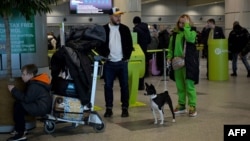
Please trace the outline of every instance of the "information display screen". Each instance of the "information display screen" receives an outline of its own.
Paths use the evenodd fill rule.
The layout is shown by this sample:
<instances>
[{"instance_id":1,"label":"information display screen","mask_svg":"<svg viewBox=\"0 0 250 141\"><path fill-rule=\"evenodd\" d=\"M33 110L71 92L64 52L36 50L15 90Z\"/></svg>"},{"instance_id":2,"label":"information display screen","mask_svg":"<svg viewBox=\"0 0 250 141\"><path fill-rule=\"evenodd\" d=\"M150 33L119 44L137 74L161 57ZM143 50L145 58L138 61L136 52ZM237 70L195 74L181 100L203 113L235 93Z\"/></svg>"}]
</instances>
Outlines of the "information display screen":
<instances>
[{"instance_id":1,"label":"information display screen","mask_svg":"<svg viewBox=\"0 0 250 141\"><path fill-rule=\"evenodd\" d=\"M113 0L70 0L70 13L73 14L107 14L109 9L111 9L113 5Z\"/></svg>"}]
</instances>

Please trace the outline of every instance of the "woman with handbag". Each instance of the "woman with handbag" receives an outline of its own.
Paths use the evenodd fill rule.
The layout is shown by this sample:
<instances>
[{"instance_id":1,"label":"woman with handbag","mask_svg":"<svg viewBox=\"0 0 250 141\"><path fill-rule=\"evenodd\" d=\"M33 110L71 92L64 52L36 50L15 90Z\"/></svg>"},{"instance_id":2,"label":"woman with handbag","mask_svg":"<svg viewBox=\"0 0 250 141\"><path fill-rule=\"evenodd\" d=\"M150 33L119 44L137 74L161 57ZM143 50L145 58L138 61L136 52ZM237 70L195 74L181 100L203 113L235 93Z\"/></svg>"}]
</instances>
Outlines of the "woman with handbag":
<instances>
[{"instance_id":1,"label":"woman with handbag","mask_svg":"<svg viewBox=\"0 0 250 141\"><path fill-rule=\"evenodd\" d=\"M185 114L186 112L186 98L188 99L188 103L187 104L189 107L189 116L194 118L197 114L196 108L197 98L195 84L197 84L199 79L199 67L198 52L196 49L195 43L196 39L196 32L192 26L192 22L188 14L184 14L179 17L175 30L174 28L174 32L171 37L168 49L169 49L167 57L167 62L168 64L172 64L172 66L174 70L174 80L176 83L177 90L178 96L178 105L177 105L175 110L175 114Z\"/></svg>"}]
</instances>

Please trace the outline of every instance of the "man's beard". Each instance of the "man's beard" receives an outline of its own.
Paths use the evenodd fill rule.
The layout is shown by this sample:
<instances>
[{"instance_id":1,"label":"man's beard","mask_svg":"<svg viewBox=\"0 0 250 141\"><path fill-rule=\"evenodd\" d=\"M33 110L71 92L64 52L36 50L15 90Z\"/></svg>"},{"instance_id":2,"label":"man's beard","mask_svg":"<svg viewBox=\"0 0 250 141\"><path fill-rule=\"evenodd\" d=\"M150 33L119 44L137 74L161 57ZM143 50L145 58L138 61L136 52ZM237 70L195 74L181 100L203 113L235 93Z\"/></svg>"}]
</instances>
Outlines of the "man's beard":
<instances>
[{"instance_id":1,"label":"man's beard","mask_svg":"<svg viewBox=\"0 0 250 141\"><path fill-rule=\"evenodd\" d=\"M120 23L113 22L113 25L119 25Z\"/></svg>"},{"instance_id":2,"label":"man's beard","mask_svg":"<svg viewBox=\"0 0 250 141\"><path fill-rule=\"evenodd\" d=\"M111 21L113 25L118 25L121 24L113 21Z\"/></svg>"}]
</instances>

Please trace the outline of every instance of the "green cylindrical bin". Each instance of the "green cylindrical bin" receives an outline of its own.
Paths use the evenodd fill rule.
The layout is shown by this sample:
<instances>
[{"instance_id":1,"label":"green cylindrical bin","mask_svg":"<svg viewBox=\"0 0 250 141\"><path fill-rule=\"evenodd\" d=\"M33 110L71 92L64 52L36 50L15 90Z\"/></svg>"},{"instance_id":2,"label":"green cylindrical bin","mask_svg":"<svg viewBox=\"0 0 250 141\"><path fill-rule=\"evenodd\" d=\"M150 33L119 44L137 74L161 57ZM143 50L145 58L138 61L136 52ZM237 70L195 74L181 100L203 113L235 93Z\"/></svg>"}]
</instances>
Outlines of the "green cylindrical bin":
<instances>
[{"instance_id":1,"label":"green cylindrical bin","mask_svg":"<svg viewBox=\"0 0 250 141\"><path fill-rule=\"evenodd\" d=\"M219 81L228 80L228 40L226 39L209 39L208 42L208 79L211 80Z\"/></svg>"}]
</instances>

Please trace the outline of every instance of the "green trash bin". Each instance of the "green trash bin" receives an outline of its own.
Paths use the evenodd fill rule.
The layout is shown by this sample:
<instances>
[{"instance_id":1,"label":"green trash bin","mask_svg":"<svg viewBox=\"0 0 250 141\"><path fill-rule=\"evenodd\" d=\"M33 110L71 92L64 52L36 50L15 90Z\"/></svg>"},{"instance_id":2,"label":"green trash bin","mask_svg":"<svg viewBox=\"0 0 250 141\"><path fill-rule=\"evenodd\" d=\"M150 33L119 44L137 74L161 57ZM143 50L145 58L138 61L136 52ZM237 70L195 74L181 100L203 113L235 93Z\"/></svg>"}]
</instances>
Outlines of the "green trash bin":
<instances>
[{"instance_id":1,"label":"green trash bin","mask_svg":"<svg viewBox=\"0 0 250 141\"><path fill-rule=\"evenodd\" d=\"M228 40L226 39L209 39L208 42L208 78L209 80L220 81L228 80L229 77L228 72Z\"/></svg>"}]
</instances>

